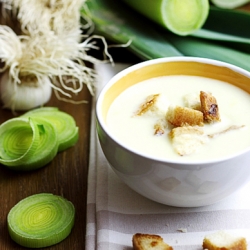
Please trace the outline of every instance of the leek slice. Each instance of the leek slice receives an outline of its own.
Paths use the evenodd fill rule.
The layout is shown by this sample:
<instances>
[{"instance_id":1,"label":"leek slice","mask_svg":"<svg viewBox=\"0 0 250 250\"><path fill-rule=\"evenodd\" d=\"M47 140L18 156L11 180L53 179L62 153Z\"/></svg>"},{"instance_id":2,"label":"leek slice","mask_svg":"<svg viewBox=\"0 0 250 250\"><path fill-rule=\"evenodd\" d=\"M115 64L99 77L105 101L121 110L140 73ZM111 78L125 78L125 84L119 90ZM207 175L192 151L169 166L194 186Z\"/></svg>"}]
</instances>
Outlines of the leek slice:
<instances>
[{"instance_id":1,"label":"leek slice","mask_svg":"<svg viewBox=\"0 0 250 250\"><path fill-rule=\"evenodd\" d=\"M48 164L56 155L58 151L58 135L56 130L54 126L50 123L41 119L40 119L36 117L32 118L28 118L31 119L35 122L39 129L39 133L40 137L39 140L39 144L34 153L32 157L28 159L25 163L25 165L21 166L23 168L20 170L32 170L40 168ZM17 166L16 169L19 170L20 166Z\"/></svg>"},{"instance_id":2,"label":"leek slice","mask_svg":"<svg viewBox=\"0 0 250 250\"><path fill-rule=\"evenodd\" d=\"M144 17L138 18L138 14L122 2L113 0L92 0L90 1L86 1L86 7L82 8L81 12L82 16L87 16L94 22L95 32L113 41L124 45L129 44L128 48L132 51L139 57L143 59L152 59L161 57L178 56L183 55L173 46L158 32L154 28L151 21Z\"/></svg>"},{"instance_id":3,"label":"leek slice","mask_svg":"<svg viewBox=\"0 0 250 250\"><path fill-rule=\"evenodd\" d=\"M10 166L14 166L17 164L22 164L26 162L34 153L39 144L40 137L39 130L38 126L30 119L24 118L13 118L1 124L0 129L0 163Z\"/></svg>"},{"instance_id":4,"label":"leek slice","mask_svg":"<svg viewBox=\"0 0 250 250\"><path fill-rule=\"evenodd\" d=\"M37 118L14 118L7 121L0 126L0 163L8 167L13 170L17 170L24 171L37 169L43 167L53 159L57 153L58 147L57 133L55 129L49 122L41 120Z\"/></svg>"},{"instance_id":5,"label":"leek slice","mask_svg":"<svg viewBox=\"0 0 250 250\"><path fill-rule=\"evenodd\" d=\"M77 142L79 137L78 128L74 119L72 116L66 113L59 110L55 107L42 107L44 108L40 108L29 111L24 114L23 117L39 117L39 118L51 123L55 128L58 134L58 152L62 151L72 146Z\"/></svg>"},{"instance_id":6,"label":"leek slice","mask_svg":"<svg viewBox=\"0 0 250 250\"><path fill-rule=\"evenodd\" d=\"M0 163L8 167L13 170L17 170L24 171L37 169L42 167L49 163L56 155L60 151L64 150L73 145L77 142L79 136L79 132L74 119L72 116L53 107L46 107L44 108L39 108L28 112L18 118L14 118L7 121L0 125Z\"/></svg>"},{"instance_id":7,"label":"leek slice","mask_svg":"<svg viewBox=\"0 0 250 250\"><path fill-rule=\"evenodd\" d=\"M75 215L75 209L73 204L69 201L62 197L47 193L42 193L30 196L18 202L10 211L7 217L8 229L11 238L17 243L22 246L30 248L38 248L50 246L58 243L65 239L70 233L74 225Z\"/></svg>"},{"instance_id":8,"label":"leek slice","mask_svg":"<svg viewBox=\"0 0 250 250\"><path fill-rule=\"evenodd\" d=\"M187 35L191 34L196 30L202 27L206 20L209 12L209 0L122 0L134 9L148 18L161 25L169 30L174 33L180 35Z\"/></svg>"}]
</instances>

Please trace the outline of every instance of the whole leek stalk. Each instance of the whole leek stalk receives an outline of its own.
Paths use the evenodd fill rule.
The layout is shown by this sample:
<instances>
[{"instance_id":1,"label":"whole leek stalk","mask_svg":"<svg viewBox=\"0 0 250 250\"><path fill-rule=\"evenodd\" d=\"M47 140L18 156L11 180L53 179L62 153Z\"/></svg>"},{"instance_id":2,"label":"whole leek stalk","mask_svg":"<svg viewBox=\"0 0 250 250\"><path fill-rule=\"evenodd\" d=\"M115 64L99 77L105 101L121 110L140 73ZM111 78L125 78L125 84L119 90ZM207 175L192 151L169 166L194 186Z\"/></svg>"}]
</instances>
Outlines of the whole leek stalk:
<instances>
[{"instance_id":1,"label":"whole leek stalk","mask_svg":"<svg viewBox=\"0 0 250 250\"><path fill-rule=\"evenodd\" d=\"M114 0L91 0L86 2L87 9L84 5L80 13L85 17L88 17L94 22L95 32L123 46L126 46L138 56L143 59L152 59L157 57L180 56L181 54L176 48L166 41L164 37L158 32L155 29L147 19L143 17L139 19L137 15L127 6L121 2Z\"/></svg>"},{"instance_id":2,"label":"whole leek stalk","mask_svg":"<svg viewBox=\"0 0 250 250\"><path fill-rule=\"evenodd\" d=\"M122 0L134 9L148 18L168 29L174 33L180 35L187 35L192 33L202 27L208 15L209 11L209 0L147 0Z\"/></svg>"},{"instance_id":3,"label":"whole leek stalk","mask_svg":"<svg viewBox=\"0 0 250 250\"><path fill-rule=\"evenodd\" d=\"M218 60L230 63L250 71L250 61L249 46L250 30L246 24L250 22L250 14L242 11L220 9L214 7L210 7L210 13L208 18L202 29L188 36L179 36L161 27L143 16L139 19L135 11L123 4L123 2L119 2L112 0L92 0L86 3L90 11L82 10L82 15L88 15L93 20L95 27L95 32L99 33L121 45L122 44L131 41L128 48L143 60L165 57L182 55L189 56L204 57Z\"/></svg>"},{"instance_id":4,"label":"whole leek stalk","mask_svg":"<svg viewBox=\"0 0 250 250\"><path fill-rule=\"evenodd\" d=\"M211 0L212 3L216 6L221 8L232 9L242 6L245 4L250 2L250 0Z\"/></svg>"}]
</instances>

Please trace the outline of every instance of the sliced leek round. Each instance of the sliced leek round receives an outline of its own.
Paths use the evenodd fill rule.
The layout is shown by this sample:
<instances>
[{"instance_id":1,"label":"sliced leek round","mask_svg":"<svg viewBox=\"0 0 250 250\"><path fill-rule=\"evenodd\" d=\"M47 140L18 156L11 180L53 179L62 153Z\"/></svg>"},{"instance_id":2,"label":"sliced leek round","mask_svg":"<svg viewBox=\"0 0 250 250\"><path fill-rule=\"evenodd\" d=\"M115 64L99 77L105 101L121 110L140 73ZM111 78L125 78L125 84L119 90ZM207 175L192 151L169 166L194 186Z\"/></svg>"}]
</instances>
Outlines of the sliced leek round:
<instances>
[{"instance_id":1,"label":"sliced leek round","mask_svg":"<svg viewBox=\"0 0 250 250\"><path fill-rule=\"evenodd\" d=\"M70 233L73 227L75 219L75 210L74 206L71 202L60 196L47 193L43 193L30 196L17 203L10 211L7 217L8 229L11 238L20 245L29 248L36 248L47 247L58 243L65 239Z\"/></svg>"},{"instance_id":2,"label":"sliced leek round","mask_svg":"<svg viewBox=\"0 0 250 250\"><path fill-rule=\"evenodd\" d=\"M14 170L26 171L36 169L44 166L48 163L54 158L57 153L58 148L57 133L54 127L48 122L40 120L37 118L27 118L23 117L21 118L14 118L7 121L0 126L0 163Z\"/></svg>"},{"instance_id":3,"label":"sliced leek round","mask_svg":"<svg viewBox=\"0 0 250 250\"><path fill-rule=\"evenodd\" d=\"M32 157L27 160L26 159L25 165L22 166L22 170L32 170L43 167L44 166L51 162L52 160L56 155L58 151L58 137L57 132L53 125L50 123L39 118L35 117L29 119L34 121L39 130L39 143Z\"/></svg>"},{"instance_id":4,"label":"sliced leek round","mask_svg":"<svg viewBox=\"0 0 250 250\"><path fill-rule=\"evenodd\" d=\"M14 170L19 170L24 171L37 169L42 167L49 163L54 158L58 152L66 149L74 145L77 141L79 136L79 132L74 119L71 115L61 111L54 107L47 107L45 108L39 108L28 112L18 118L13 118L5 122L0 125L0 163Z\"/></svg>"},{"instance_id":5,"label":"sliced leek round","mask_svg":"<svg viewBox=\"0 0 250 250\"><path fill-rule=\"evenodd\" d=\"M58 135L58 150L59 152L64 150L74 145L78 140L79 135L78 130L78 126L77 128L76 123L73 117L65 112L61 111L54 107L42 107L44 108L35 109L25 113L23 116L28 117L39 117L40 119L44 119L51 123L53 125L54 125L57 131Z\"/></svg>"},{"instance_id":6,"label":"sliced leek round","mask_svg":"<svg viewBox=\"0 0 250 250\"><path fill-rule=\"evenodd\" d=\"M14 118L7 121L0 126L0 163L9 166L13 166L20 165L24 164L27 160L31 158L39 144L40 136L39 132L39 128L31 119L23 118Z\"/></svg>"}]
</instances>

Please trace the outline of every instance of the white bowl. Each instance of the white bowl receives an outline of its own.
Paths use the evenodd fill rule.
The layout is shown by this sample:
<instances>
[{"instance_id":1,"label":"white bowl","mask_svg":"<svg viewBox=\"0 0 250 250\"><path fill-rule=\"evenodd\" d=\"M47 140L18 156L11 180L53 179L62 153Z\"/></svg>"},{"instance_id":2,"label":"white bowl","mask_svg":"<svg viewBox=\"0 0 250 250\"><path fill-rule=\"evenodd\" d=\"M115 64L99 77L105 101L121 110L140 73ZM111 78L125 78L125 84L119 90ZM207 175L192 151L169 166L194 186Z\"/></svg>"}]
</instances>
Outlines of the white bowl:
<instances>
[{"instance_id":1,"label":"white bowl","mask_svg":"<svg viewBox=\"0 0 250 250\"><path fill-rule=\"evenodd\" d=\"M130 86L143 80L158 76L179 74L203 76L225 81L235 85L250 93L250 72L229 64L218 61L203 58L181 57L173 57L150 60L137 64L126 69L114 76L106 85L99 96L96 107L97 125L97 130L100 143L103 151L108 162L117 175L130 187L137 192L146 197L157 202L172 206L185 207L192 207L208 205L217 202L238 190L249 181L250 175L250 147L229 157L225 157L221 159L200 161L192 163L188 162L158 159L136 151L125 145L116 138L105 122L108 109L115 98L123 91Z\"/></svg>"}]
</instances>

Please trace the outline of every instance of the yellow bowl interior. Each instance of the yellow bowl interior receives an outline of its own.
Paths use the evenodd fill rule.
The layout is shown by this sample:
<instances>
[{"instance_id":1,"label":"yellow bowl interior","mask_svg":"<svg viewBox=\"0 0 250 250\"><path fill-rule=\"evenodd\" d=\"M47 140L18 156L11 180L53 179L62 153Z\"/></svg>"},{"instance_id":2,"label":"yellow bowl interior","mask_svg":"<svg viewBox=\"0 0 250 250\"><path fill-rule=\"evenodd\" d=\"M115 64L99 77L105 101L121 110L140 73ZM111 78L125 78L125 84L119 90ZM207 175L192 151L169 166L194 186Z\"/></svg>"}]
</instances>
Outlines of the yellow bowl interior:
<instances>
[{"instance_id":1,"label":"yellow bowl interior","mask_svg":"<svg viewBox=\"0 0 250 250\"><path fill-rule=\"evenodd\" d=\"M131 86L139 82L152 78L161 76L176 75L189 75L200 76L220 80L234 85L250 93L250 78L232 70L232 69L215 65L198 62L186 61L176 61L172 62L164 62L145 66L129 73L121 78L114 84L109 88L105 94L104 99L102 105L102 113L105 120L109 108L112 103L117 96L126 89Z\"/></svg>"}]
</instances>

